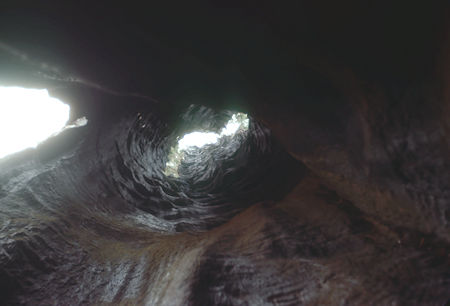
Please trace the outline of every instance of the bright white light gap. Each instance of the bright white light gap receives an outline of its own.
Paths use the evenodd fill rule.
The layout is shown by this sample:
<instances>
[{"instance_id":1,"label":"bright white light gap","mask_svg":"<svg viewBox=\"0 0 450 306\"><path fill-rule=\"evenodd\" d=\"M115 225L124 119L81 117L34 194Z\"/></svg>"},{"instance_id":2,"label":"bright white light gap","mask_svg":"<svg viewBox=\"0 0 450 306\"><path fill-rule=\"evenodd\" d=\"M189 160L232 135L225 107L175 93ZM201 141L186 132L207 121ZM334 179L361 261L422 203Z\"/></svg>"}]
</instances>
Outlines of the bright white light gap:
<instances>
[{"instance_id":1,"label":"bright white light gap","mask_svg":"<svg viewBox=\"0 0 450 306\"><path fill-rule=\"evenodd\" d=\"M35 147L41 142L62 130L69 119L70 107L59 100L55 98L49 97L47 89L34 89L15 87L0 87L0 158L13 153L29 148Z\"/></svg>"},{"instance_id":2,"label":"bright white light gap","mask_svg":"<svg viewBox=\"0 0 450 306\"><path fill-rule=\"evenodd\" d=\"M171 176L178 177L178 167L181 163L184 157L184 152L190 148L195 147L200 148L208 144L215 144L222 138L226 136L234 136L239 130L248 130L249 121L248 116L243 113L235 113L221 130L220 133L210 132L203 132L197 131L186 134L179 140L177 146L171 148L164 173Z\"/></svg>"}]
</instances>

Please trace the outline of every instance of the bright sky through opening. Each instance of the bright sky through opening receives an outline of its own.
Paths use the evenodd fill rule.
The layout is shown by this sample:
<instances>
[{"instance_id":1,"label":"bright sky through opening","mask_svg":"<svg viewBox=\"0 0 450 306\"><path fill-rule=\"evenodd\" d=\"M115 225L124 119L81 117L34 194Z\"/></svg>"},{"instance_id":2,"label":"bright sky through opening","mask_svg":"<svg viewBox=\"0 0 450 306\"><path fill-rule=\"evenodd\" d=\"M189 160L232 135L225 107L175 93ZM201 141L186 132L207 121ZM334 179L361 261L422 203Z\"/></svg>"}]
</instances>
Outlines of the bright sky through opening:
<instances>
[{"instance_id":1,"label":"bright sky through opening","mask_svg":"<svg viewBox=\"0 0 450 306\"><path fill-rule=\"evenodd\" d=\"M198 147L200 148L207 144L212 144L216 143L221 137L234 135L241 127L247 130L248 126L248 119L246 115L241 113L233 114L231 118L227 123L220 133L208 132L193 132L185 135L179 140L178 145L178 150L185 150L190 147Z\"/></svg>"},{"instance_id":2,"label":"bright sky through opening","mask_svg":"<svg viewBox=\"0 0 450 306\"><path fill-rule=\"evenodd\" d=\"M222 129L220 133L208 132L193 132L185 135L179 140L177 145L171 148L165 170L164 171L165 175L178 177L178 168L184 156L184 152L188 149L194 147L200 148L208 144L216 144L221 137L229 136L233 137L239 130L247 130L249 125L249 120L246 114L242 113L235 113Z\"/></svg>"},{"instance_id":3,"label":"bright sky through opening","mask_svg":"<svg viewBox=\"0 0 450 306\"><path fill-rule=\"evenodd\" d=\"M219 134L211 132L191 132L193 133L186 134L183 138L179 140L178 144L179 146L179 150L184 150L190 147L196 146L197 147L202 147L207 144L211 144L216 143L219 137Z\"/></svg>"},{"instance_id":4,"label":"bright sky through opening","mask_svg":"<svg viewBox=\"0 0 450 306\"><path fill-rule=\"evenodd\" d=\"M41 142L58 132L65 126L69 118L70 107L57 99L50 97L46 89L31 89L15 87L0 87L0 158L5 156L28 148L35 147Z\"/></svg>"}]
</instances>

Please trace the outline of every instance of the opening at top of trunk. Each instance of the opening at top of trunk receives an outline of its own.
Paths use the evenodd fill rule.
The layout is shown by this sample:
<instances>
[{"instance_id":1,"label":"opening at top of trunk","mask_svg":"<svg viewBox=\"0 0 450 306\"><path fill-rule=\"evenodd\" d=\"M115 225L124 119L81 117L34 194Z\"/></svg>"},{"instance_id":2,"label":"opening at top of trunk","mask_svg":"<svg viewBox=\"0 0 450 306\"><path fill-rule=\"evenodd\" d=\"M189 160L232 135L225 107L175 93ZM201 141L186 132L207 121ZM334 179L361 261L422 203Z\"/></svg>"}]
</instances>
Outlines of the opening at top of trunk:
<instances>
[{"instance_id":1,"label":"opening at top of trunk","mask_svg":"<svg viewBox=\"0 0 450 306\"><path fill-rule=\"evenodd\" d=\"M196 131L186 134L178 140L177 145L173 146L170 150L164 173L168 176L179 177L178 169L185 156L185 152L194 153L199 153L201 148L207 145L213 145L218 146L222 144L219 140L227 138L233 138L236 134L246 132L249 126L249 120L247 115L243 113L234 113L219 133L208 131Z\"/></svg>"}]
</instances>

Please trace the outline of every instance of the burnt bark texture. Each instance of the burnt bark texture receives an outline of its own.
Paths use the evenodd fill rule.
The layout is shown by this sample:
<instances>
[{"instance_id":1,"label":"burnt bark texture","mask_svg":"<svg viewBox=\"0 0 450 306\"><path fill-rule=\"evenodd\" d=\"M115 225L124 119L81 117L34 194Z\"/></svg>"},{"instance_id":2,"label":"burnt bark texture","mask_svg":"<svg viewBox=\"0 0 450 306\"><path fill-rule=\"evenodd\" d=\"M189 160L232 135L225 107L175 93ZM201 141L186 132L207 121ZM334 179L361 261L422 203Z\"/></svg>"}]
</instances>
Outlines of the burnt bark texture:
<instances>
[{"instance_id":1,"label":"burnt bark texture","mask_svg":"<svg viewBox=\"0 0 450 306\"><path fill-rule=\"evenodd\" d=\"M44 88L71 106L71 121L85 115L90 122L84 127L66 130L36 147L0 159L0 305L442 305L450 303L450 10L448 1L321 1L278 3L270 1L213 3L208 1L138 5L126 3L60 1L51 5L0 3L0 85ZM235 111L249 114L249 130L188 154L181 165L179 177L165 176L164 169L170 149L180 136L196 129L218 131Z\"/></svg>"}]
</instances>

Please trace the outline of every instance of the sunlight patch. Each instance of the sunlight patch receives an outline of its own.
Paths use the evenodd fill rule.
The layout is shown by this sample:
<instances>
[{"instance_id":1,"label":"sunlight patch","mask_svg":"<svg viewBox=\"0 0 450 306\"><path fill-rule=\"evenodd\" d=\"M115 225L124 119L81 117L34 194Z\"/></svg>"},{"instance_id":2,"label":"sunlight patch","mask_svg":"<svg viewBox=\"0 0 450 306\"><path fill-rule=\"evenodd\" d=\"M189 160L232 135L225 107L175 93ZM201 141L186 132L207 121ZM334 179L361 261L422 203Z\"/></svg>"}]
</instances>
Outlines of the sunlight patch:
<instances>
[{"instance_id":1,"label":"sunlight patch","mask_svg":"<svg viewBox=\"0 0 450 306\"><path fill-rule=\"evenodd\" d=\"M69 119L70 107L57 99L49 96L47 89L32 89L16 87L0 87L0 158L13 153L29 148L35 147L41 142L63 129Z\"/></svg>"},{"instance_id":2,"label":"sunlight patch","mask_svg":"<svg viewBox=\"0 0 450 306\"><path fill-rule=\"evenodd\" d=\"M179 140L177 145L171 148L164 173L167 176L179 177L178 172L178 168L182 161L186 150L195 147L200 148L208 144L216 144L222 137L233 136L240 131L248 130L249 122L248 116L243 113L235 113L221 130L220 133L208 132L202 132L198 131L186 134Z\"/></svg>"},{"instance_id":3,"label":"sunlight patch","mask_svg":"<svg viewBox=\"0 0 450 306\"><path fill-rule=\"evenodd\" d=\"M184 135L184 137L179 140L178 145L179 150L185 150L190 147L202 147L207 144L213 144L217 142L220 136L219 134L211 132L195 132Z\"/></svg>"}]
</instances>

